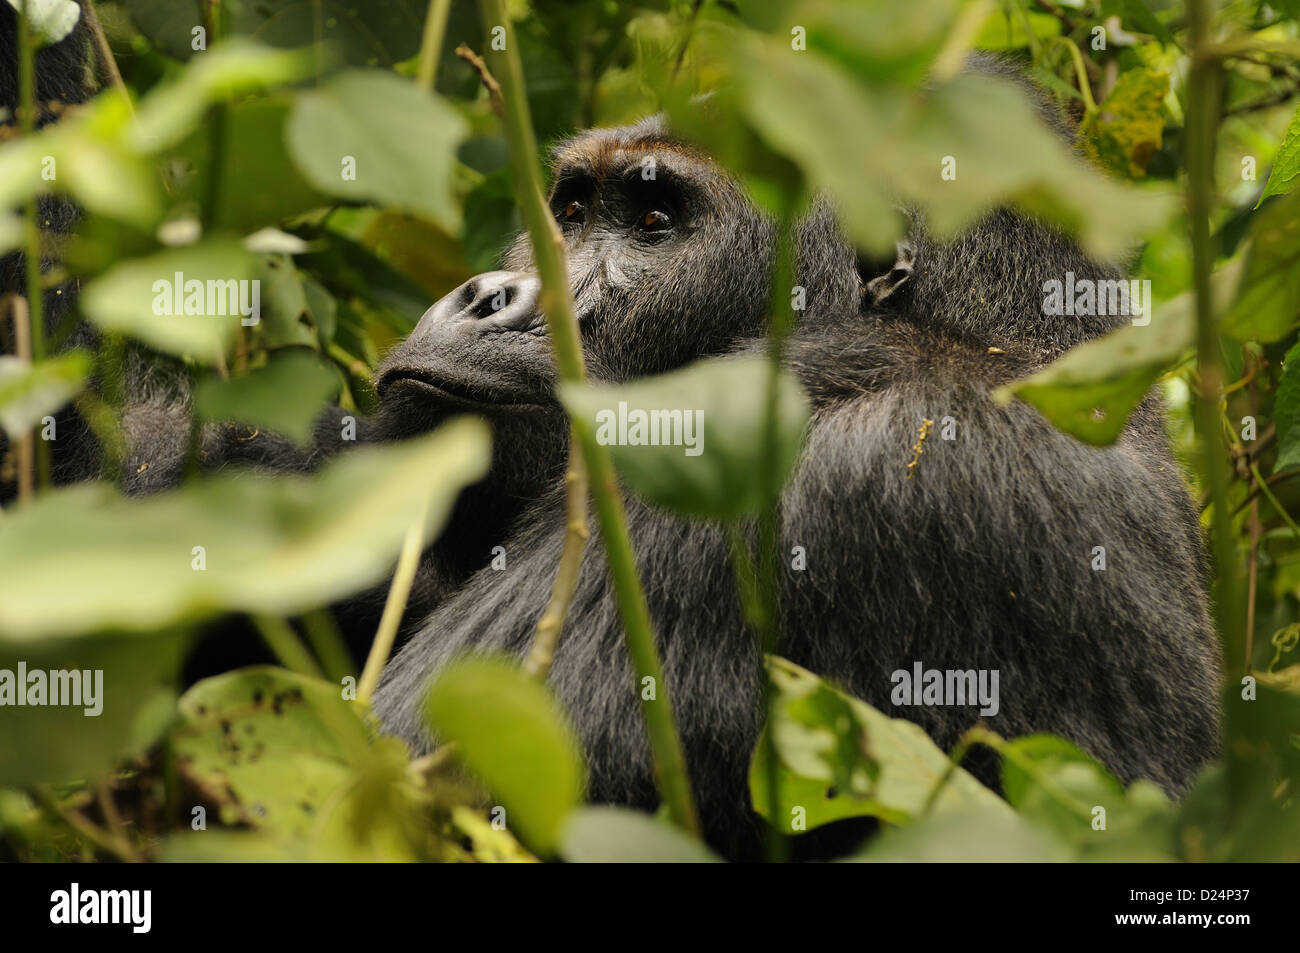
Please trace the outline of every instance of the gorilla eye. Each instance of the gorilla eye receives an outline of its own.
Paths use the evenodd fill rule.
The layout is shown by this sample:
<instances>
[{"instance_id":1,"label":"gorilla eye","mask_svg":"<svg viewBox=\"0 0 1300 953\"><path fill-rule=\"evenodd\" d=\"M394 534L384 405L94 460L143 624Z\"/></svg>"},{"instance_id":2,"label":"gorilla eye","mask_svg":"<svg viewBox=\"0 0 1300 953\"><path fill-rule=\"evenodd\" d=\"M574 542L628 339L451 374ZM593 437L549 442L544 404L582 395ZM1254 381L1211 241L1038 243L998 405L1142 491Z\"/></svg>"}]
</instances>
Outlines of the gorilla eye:
<instances>
[{"instance_id":1,"label":"gorilla eye","mask_svg":"<svg viewBox=\"0 0 1300 953\"><path fill-rule=\"evenodd\" d=\"M579 223L583 222L585 207L581 202L574 200L569 203L562 211L562 218L564 222Z\"/></svg>"},{"instance_id":2,"label":"gorilla eye","mask_svg":"<svg viewBox=\"0 0 1300 953\"><path fill-rule=\"evenodd\" d=\"M670 216L661 210L653 209L646 212L640 222L640 229L647 231L664 231L672 226L672 221Z\"/></svg>"}]
</instances>

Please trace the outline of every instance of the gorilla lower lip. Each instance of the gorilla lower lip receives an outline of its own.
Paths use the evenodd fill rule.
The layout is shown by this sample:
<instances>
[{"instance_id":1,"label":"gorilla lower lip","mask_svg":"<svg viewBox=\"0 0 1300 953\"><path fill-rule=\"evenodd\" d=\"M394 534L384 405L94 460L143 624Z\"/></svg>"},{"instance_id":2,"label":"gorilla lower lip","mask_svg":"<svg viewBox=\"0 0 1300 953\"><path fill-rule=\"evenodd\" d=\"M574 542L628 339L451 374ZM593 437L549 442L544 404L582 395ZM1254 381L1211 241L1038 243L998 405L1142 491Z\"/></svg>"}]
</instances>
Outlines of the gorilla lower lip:
<instances>
[{"instance_id":1,"label":"gorilla lower lip","mask_svg":"<svg viewBox=\"0 0 1300 953\"><path fill-rule=\"evenodd\" d=\"M440 402L469 409L500 408L540 408L544 403L537 395L513 391L502 390L456 381L434 380L421 376L402 374L393 374L385 377L379 384L381 395L394 386L401 384L420 391Z\"/></svg>"}]
</instances>

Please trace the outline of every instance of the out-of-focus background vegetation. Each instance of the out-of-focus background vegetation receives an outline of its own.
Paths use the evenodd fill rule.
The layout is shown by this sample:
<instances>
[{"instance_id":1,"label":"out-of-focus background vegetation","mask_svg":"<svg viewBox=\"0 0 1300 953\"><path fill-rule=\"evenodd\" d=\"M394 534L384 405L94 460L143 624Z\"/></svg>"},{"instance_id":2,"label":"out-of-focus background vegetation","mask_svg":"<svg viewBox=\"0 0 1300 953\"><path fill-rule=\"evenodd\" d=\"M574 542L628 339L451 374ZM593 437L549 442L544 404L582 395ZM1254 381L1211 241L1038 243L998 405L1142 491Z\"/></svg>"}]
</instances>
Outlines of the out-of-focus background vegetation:
<instances>
[{"instance_id":1,"label":"out-of-focus background vegetation","mask_svg":"<svg viewBox=\"0 0 1300 953\"><path fill-rule=\"evenodd\" d=\"M780 660L773 660L782 804L810 803L807 828L854 814L880 817L885 827L864 858L1296 859L1300 854L1300 480L1300 286L1300 5L1293 0L1212 4L1132 0L825 0L511 1L508 6L538 141L666 111L780 216L820 189L838 200L847 232L870 253L892 248L900 200L923 208L939 231L953 232L993 203L1015 202L1068 228L1093 253L1131 259L1133 276L1151 281L1156 317L1079 350L1014 391L1079 439L1106 443L1152 384L1167 395L1174 440L1216 535L1229 717L1223 757L1179 805L1145 782L1127 788L1062 740L971 735L1003 754L1005 802L977 784L911 726L888 718ZM48 708L0 710L0 855L22 859L526 859L707 858L706 849L660 818L580 806L582 761L546 690L502 662L461 667L435 693L429 713L458 751L412 762L399 742L376 737L359 680L324 605L387 579L416 513L425 539L485 461L484 432L468 424L407 444L357 452L313 477L239 482L194 476L180 490L133 502L106 485L49 490L37 470L32 491L0 514L0 667L104 669L103 714ZM190 365L199 419L236 420L302 440L327 402L361 413L374 410L372 367L436 299L494 260L521 223L503 127L475 70L455 49L489 52L498 27L465 0L121 0L94 4L123 82L35 134L6 133L0 168L1 246L10 252L31 239L21 211L48 190L76 201L85 215L67 242L46 242L47 286L73 280L81 293L67 323L25 357L0 362L0 421L13 444L72 399L114 457L115 378L129 340ZM215 678L185 690L178 668L204 627L236 613L252 618L284 665ZM154 279L173 275L262 280L262 322L248 329L232 316L161 317L152 309ZM970 49L995 51L1019 62L1077 121L1087 166L1076 166L1015 90L959 73ZM1212 234L1201 240L1201 300L1213 289L1213 327L1197 316L1192 202L1207 209ZM95 350L61 348L76 320L105 332ZM693 120L689 100L708 91L719 108L707 127ZM1213 169L1198 180L1189 123ZM958 159L956 180L939 177L945 155Z\"/></svg>"}]
</instances>

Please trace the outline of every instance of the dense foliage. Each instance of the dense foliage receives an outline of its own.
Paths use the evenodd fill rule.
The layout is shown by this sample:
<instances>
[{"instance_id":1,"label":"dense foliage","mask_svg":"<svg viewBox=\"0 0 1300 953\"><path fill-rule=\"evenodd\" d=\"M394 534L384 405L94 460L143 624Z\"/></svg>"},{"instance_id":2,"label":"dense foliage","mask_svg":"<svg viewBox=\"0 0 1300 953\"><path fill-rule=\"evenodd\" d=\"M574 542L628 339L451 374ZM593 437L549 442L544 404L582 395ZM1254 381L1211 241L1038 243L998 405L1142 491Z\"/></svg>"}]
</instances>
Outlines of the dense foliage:
<instances>
[{"instance_id":1,"label":"dense foliage","mask_svg":"<svg viewBox=\"0 0 1300 953\"><path fill-rule=\"evenodd\" d=\"M1080 441L1110 443L1151 386L1161 386L1213 548L1227 723L1219 759L1179 804L1145 781L1125 787L1074 745L1048 735L1006 740L980 727L953 752L772 654L769 731L753 760L754 805L787 834L859 814L884 822L860 859L1300 859L1300 447L1300 3L1149 0L646 0L511 0L505 26L490 15L500 4L411 0L116 1L95 4L124 83L0 147L0 208L1 251L35 247L34 197L51 190L78 202L85 216L40 283L80 282L78 314L104 331L97 350L61 348L69 328L0 363L0 421L14 448L3 465L31 468L30 488L0 515L0 669L103 669L102 714L43 706L0 709L0 853L23 859L711 859L689 832L689 808L659 818L582 804L583 761L546 686L512 661L479 658L446 672L432 689L427 716L450 745L419 761L377 731L366 704L377 670L353 671L325 605L384 580L435 534L458 490L484 472L487 430L468 420L408 443L353 451L308 477L193 477L173 492L131 500L108 484L50 488L43 453L19 458L21 439L71 399L120 461L113 409L126 339L192 366L197 418L275 430L301 442L328 401L360 414L374 407L372 367L438 297L496 260L531 196L509 161L536 162L532 144L502 121L471 54L486 54L508 97L519 92L497 64L519 57L536 141L662 111L724 162L786 229L816 192L830 192L853 239L868 253L893 249L900 200L921 208L938 232L950 235L995 203L1015 203L1060 225L1096 255L1131 258L1133 277L1150 281L1155 313L1078 349L1000 396L1027 401ZM694 368L628 387L683 391L708 412L714 469L683 468L681 455L613 455L626 489L703 519L768 518L806 414L796 384L759 362ZM250 616L284 666L240 670L183 689L179 666L204 628L234 613ZM261 322L244 327L238 313L157 314L153 281L178 272L200 280L261 279ZM1016 88L959 71L971 48L1015 57L1079 122L1081 166ZM737 550L757 637L766 637L771 565ZM1005 800L957 766L974 745L992 746L1002 760ZM791 317L788 260L773 293L775 346ZM574 381L561 392L576 421L595 395ZM29 0L45 29L59 29L60 0ZM703 91L714 98L707 124L689 104Z\"/></svg>"}]
</instances>

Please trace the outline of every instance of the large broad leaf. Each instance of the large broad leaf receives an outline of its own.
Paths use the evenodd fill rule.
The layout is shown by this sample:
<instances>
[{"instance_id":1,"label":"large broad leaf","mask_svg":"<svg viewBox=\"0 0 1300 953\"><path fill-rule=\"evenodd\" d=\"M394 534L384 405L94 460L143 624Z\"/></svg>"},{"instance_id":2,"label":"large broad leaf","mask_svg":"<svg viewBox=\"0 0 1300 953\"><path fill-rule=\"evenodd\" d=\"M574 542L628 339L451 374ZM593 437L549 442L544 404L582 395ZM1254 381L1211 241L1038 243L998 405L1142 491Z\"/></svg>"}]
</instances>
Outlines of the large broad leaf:
<instances>
[{"instance_id":1,"label":"large broad leaf","mask_svg":"<svg viewBox=\"0 0 1300 953\"><path fill-rule=\"evenodd\" d=\"M55 412L80 391L90 370L91 364L89 355L81 351L70 351L53 358L34 364L9 356L0 356L0 427L15 441L47 415Z\"/></svg>"},{"instance_id":2,"label":"large broad leaf","mask_svg":"<svg viewBox=\"0 0 1300 953\"><path fill-rule=\"evenodd\" d=\"M17 643L0 641L0 722L0 786L100 778L122 758L143 752L164 732L174 713L176 682L187 641L178 630L145 637L112 633L91 639ZM0 601L7 599L16 580L6 573L0 588ZM4 531L0 530L0 562L9 563L11 557ZM43 701L36 705L34 692L39 683L44 683ZM20 515L7 515L3 522L17 521Z\"/></svg>"},{"instance_id":3,"label":"large broad leaf","mask_svg":"<svg viewBox=\"0 0 1300 953\"><path fill-rule=\"evenodd\" d=\"M428 4L423 0L313 0L222 0L221 11L231 34L251 36L276 47L303 48L321 40L351 65L388 65L411 57L418 51ZM194 29L200 23L195 6L173 0L123 0L137 28L165 53L180 59L208 55L194 49Z\"/></svg>"},{"instance_id":4,"label":"large broad leaf","mask_svg":"<svg viewBox=\"0 0 1300 953\"><path fill-rule=\"evenodd\" d=\"M232 672L202 681L189 690L180 701L178 722L171 733L172 746L184 774L221 807L225 823L246 822L291 834L307 833L316 822L327 800L345 783L370 749L371 731L342 697L339 686L276 668L256 668Z\"/></svg>"},{"instance_id":5,"label":"large broad leaf","mask_svg":"<svg viewBox=\"0 0 1300 953\"><path fill-rule=\"evenodd\" d=\"M451 189L456 147L465 137L468 125L448 104L392 73L359 70L341 73L316 89L301 95L287 129L289 150L308 182L325 193L358 202L375 202L421 214L447 229L455 231L459 223L459 210Z\"/></svg>"},{"instance_id":6,"label":"large broad leaf","mask_svg":"<svg viewBox=\"0 0 1300 953\"><path fill-rule=\"evenodd\" d=\"M1078 345L1040 372L995 390L994 398L1004 403L1016 396L1037 408L1055 427L1085 442L1100 445L1113 443L1123 431L1128 418L1159 377L1194 347L1196 331L1193 293L1188 291L1156 310L1148 324L1139 326L1130 323L1104 336ZM1240 260L1231 261L1216 272L1212 281L1217 313L1222 313L1240 275Z\"/></svg>"},{"instance_id":7,"label":"large broad leaf","mask_svg":"<svg viewBox=\"0 0 1300 953\"><path fill-rule=\"evenodd\" d=\"M432 685L426 704L427 720L441 742L455 742L457 757L499 797L506 810L506 824L537 852L551 855L559 848L564 821L580 802L585 784L585 771L576 739L550 692L509 660L478 657L452 664Z\"/></svg>"},{"instance_id":8,"label":"large broad leaf","mask_svg":"<svg viewBox=\"0 0 1300 953\"><path fill-rule=\"evenodd\" d=\"M245 841L254 858L344 861L420 860L431 833L419 809L428 796L409 775L409 753L397 738L375 738L356 705L342 699L341 686L274 668L251 668L208 679L192 687L181 700L170 740L182 774L218 806L221 822L248 824L262 836ZM218 860L237 859L222 855L221 840L209 846L201 837L169 847L169 855Z\"/></svg>"},{"instance_id":9,"label":"large broad leaf","mask_svg":"<svg viewBox=\"0 0 1300 953\"><path fill-rule=\"evenodd\" d=\"M195 389L195 408L205 420L239 422L282 433L300 444L305 444L311 436L313 424L327 401L337 394L341 381L337 371L310 352L295 348L276 352L266 366L254 370L246 376L227 381L207 377Z\"/></svg>"},{"instance_id":10,"label":"large broad leaf","mask_svg":"<svg viewBox=\"0 0 1300 953\"><path fill-rule=\"evenodd\" d=\"M120 263L86 286L80 303L87 316L105 330L133 336L160 351L212 364L226 353L242 321L253 325L260 320L260 282L253 281L257 260L234 241L215 239L194 246L166 251Z\"/></svg>"},{"instance_id":11,"label":"large broad leaf","mask_svg":"<svg viewBox=\"0 0 1300 953\"><path fill-rule=\"evenodd\" d=\"M900 825L925 812L935 788L951 767L951 761L915 723L889 717L861 701L836 690L810 672L780 657L768 656L768 671L778 694L773 717L782 815L778 826L788 833L798 831L790 823L797 816L807 829L847 817L872 816ZM929 810L936 813L982 811L1011 813L1005 802L966 772L957 767L940 790ZM750 770L751 795L756 811L768 816L767 742L764 737L756 747Z\"/></svg>"},{"instance_id":12,"label":"large broad leaf","mask_svg":"<svg viewBox=\"0 0 1300 953\"><path fill-rule=\"evenodd\" d=\"M690 515L730 518L754 515L763 504L765 488L762 459L767 391L771 371L767 360L756 357L705 360L678 371L621 385L562 384L559 393L575 424L593 434L597 442L608 446L620 475L634 491L649 500ZM782 369L778 378L777 445L775 483L780 486L798 457L809 412L807 399L792 375Z\"/></svg>"},{"instance_id":13,"label":"large broad leaf","mask_svg":"<svg viewBox=\"0 0 1300 953\"><path fill-rule=\"evenodd\" d=\"M488 431L482 422L463 418L433 434L401 444L358 449L327 465L317 476L224 475L144 500L124 499L102 483L55 491L0 522L0 640L26 644L50 636L76 636L103 629L148 632L229 610L290 615L336 600L379 582L391 568L410 525L427 505L423 531L426 541L441 526L460 488L484 476L489 458Z\"/></svg>"},{"instance_id":14,"label":"large broad leaf","mask_svg":"<svg viewBox=\"0 0 1300 953\"><path fill-rule=\"evenodd\" d=\"M704 845L673 825L639 812L610 806L597 806L580 809L571 814L564 828L561 852L566 861L576 863L714 863L722 860Z\"/></svg>"}]
</instances>

